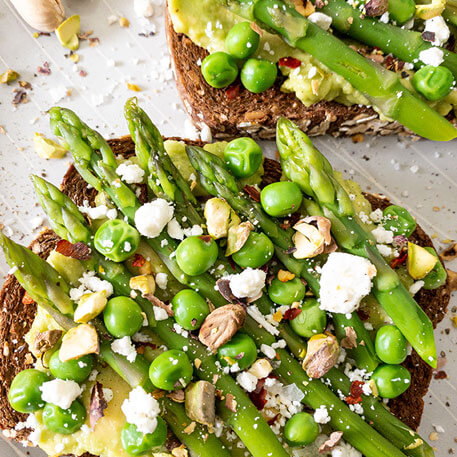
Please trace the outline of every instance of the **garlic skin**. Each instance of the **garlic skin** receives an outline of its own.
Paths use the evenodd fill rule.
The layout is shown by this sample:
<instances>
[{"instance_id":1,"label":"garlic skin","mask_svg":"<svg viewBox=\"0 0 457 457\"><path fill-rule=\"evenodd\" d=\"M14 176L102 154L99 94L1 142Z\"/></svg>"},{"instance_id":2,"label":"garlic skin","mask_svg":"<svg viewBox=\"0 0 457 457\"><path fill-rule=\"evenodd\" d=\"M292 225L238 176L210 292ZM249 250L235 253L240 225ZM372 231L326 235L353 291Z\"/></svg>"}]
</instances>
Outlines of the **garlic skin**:
<instances>
[{"instance_id":1,"label":"garlic skin","mask_svg":"<svg viewBox=\"0 0 457 457\"><path fill-rule=\"evenodd\" d=\"M65 18L65 11L61 0L11 0L12 5L13 4L17 11L27 24L41 32L53 32Z\"/></svg>"}]
</instances>

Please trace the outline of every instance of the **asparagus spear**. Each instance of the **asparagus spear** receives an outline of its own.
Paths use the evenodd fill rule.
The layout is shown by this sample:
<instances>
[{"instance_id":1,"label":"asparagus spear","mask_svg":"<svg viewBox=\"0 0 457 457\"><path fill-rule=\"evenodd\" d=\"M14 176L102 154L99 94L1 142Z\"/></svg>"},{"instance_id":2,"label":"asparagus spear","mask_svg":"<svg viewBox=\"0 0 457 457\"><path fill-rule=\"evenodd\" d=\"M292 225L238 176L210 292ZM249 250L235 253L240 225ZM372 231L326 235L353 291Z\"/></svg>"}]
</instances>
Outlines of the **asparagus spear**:
<instances>
[{"instance_id":1,"label":"asparagus spear","mask_svg":"<svg viewBox=\"0 0 457 457\"><path fill-rule=\"evenodd\" d=\"M197 376L216 385L223 395L232 394L238 405L238 409L235 413L229 410L225 414L228 423L234 430L245 444L254 457L266 456L269 450L279 457L288 455L270 428L245 393L229 375L224 374L215 357L197 340L185 338L174 331L172 319L156 322L153 329L165 343L169 349L181 349L187 346L187 354L191 360L199 360L200 364L196 369ZM71 205L71 200L54 186L41 178L34 176L33 180L40 202L44 202L43 207L47 213L57 234L66 239L72 239L77 243L79 234L87 239L86 233L89 229L85 221L81 221L76 214L80 212L76 205ZM131 290L129 286L131 275L123 264L115 263L105 258L92 248L92 257L95 263L95 267L101 277L111 282L116 295L130 296ZM138 295L135 299L145 313L149 316L152 312L151 302ZM75 217L72 218L73 224L61 225L62 216L71 207ZM263 443L268 443L267 446L261 445L257 439L252 433L253 428L261 436ZM118 374L120 370L115 369ZM59 194L57 198L52 198ZM242 410L242 414L237 413Z\"/></svg>"},{"instance_id":2,"label":"asparagus spear","mask_svg":"<svg viewBox=\"0 0 457 457\"><path fill-rule=\"evenodd\" d=\"M290 121L282 118L277 123L277 143L284 172L289 179L297 183L306 194L315 200L332 223L332 232L339 246L345 251L368 258L376 267L377 273L374 283L373 294L422 359L436 369L436 350L433 332L433 324L402 284L397 276L377 250L372 235L366 232L358 222L347 193L335 179L333 169L321 153L314 148L309 138Z\"/></svg>"},{"instance_id":3,"label":"asparagus spear","mask_svg":"<svg viewBox=\"0 0 457 457\"><path fill-rule=\"evenodd\" d=\"M336 37L311 22L280 0L217 0L220 4L234 13L250 21L256 22L260 27L280 36L291 46L310 54L331 70L341 76L365 96L369 101L373 105L387 117L396 120L417 134L429 139L439 141L447 141L457 137L457 129L449 122L403 86L396 74L385 69L381 66L366 59Z\"/></svg>"},{"instance_id":4,"label":"asparagus spear","mask_svg":"<svg viewBox=\"0 0 457 457\"><path fill-rule=\"evenodd\" d=\"M411 30L404 29L390 24L386 24L374 18L362 17L359 10L354 8L343 0L330 0L318 11L326 14L332 18L332 26L341 33L345 34L358 41L371 46L377 47L387 53L391 53L396 57L404 61L413 63L417 69L424 65L419 59L419 55L421 51L431 48L432 44L422 39L421 33ZM442 65L448 68L457 78L457 54L444 48L440 48L444 53Z\"/></svg>"},{"instance_id":5,"label":"asparagus spear","mask_svg":"<svg viewBox=\"0 0 457 457\"><path fill-rule=\"evenodd\" d=\"M45 261L28 249L16 243L0 232L0 244L4 251L9 265L13 268L17 268L14 274L20 283L39 306L43 306L63 329L68 330L76 325L71 318L61 313L52 302L52 297L66 294L65 280L60 277L59 281L46 284L42 284L38 275L44 272L49 273L52 269L55 276L59 276L57 272ZM183 428L193 422L187 416L183 406L164 397L161 401L164 413L164 418L178 438L196 455L204 457L212 457L217 454L226 457L232 455L214 434L205 435L204 429L198 425L192 434L184 433ZM109 341L104 337L100 347L100 358L106 363L133 388L140 385L147 391L155 390L149 379L149 364L144 357L138 354L134 363L130 362L123 356L112 351ZM58 195L58 189L50 185L54 195ZM59 198L67 203L66 198ZM43 297L47 297L45 301L41 301ZM61 197L66 197L62 193Z\"/></svg>"}]
</instances>

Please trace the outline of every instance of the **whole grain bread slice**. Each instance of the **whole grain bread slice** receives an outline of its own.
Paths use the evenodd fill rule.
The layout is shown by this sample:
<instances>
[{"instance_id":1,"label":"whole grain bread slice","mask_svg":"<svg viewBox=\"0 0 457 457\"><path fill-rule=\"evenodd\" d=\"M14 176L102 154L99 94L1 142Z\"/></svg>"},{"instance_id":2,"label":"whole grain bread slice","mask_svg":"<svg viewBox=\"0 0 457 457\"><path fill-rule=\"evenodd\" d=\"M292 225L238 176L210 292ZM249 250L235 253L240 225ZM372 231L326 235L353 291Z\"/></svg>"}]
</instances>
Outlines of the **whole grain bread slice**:
<instances>
[{"instance_id":1,"label":"whole grain bread slice","mask_svg":"<svg viewBox=\"0 0 457 457\"><path fill-rule=\"evenodd\" d=\"M0 427L6 436L17 441L27 442L30 429L15 430L15 426L26 419L25 415L16 412L9 405L7 395L12 380L19 371L33 366L34 360L23 338L30 328L36 313L36 304L28 305L23 303L24 291L13 275L9 275L0 292L0 346ZM415 430L419 425L424 405L423 398L427 392L432 376L433 370L413 351L404 364L412 374L411 387L402 395L390 402L391 412ZM415 298L436 326L444 317L450 296L448 284L436 289L419 291ZM72 165L63 178L61 189L80 206L86 200L92 205L96 193L89 188ZM29 248L45 259L59 239L55 233L50 230L45 230L31 244ZM108 142L116 154L126 157L134 154L134 145L129 135ZM265 173L262 185L277 181L281 175L279 162L265 158ZM423 246L432 246L432 240L419 226L411 237L413 241ZM383 208L390 204L388 199L380 195L365 194L374 208ZM92 457L89 453L82 457ZM192 144L202 144L197 141Z\"/></svg>"},{"instance_id":2,"label":"whole grain bread slice","mask_svg":"<svg viewBox=\"0 0 457 457\"><path fill-rule=\"evenodd\" d=\"M307 108L293 93L285 93L280 90L280 79L271 89L259 94L253 94L236 82L235 97L229 97L224 89L216 89L208 85L202 76L199 64L208 54L206 50L196 45L186 36L175 32L167 7L166 14L166 32L169 51L171 57L174 75L178 91L186 110L196 125L202 126L204 122L211 130L214 138L230 138L240 134L244 134L265 139L275 138L275 128L278 117L284 116L295 122L301 129L311 135L331 134L335 136L352 136L359 133L383 135L398 134L412 134L397 122L381 121L374 109L358 105L346 106L333 101L321 101Z\"/></svg>"}]
</instances>

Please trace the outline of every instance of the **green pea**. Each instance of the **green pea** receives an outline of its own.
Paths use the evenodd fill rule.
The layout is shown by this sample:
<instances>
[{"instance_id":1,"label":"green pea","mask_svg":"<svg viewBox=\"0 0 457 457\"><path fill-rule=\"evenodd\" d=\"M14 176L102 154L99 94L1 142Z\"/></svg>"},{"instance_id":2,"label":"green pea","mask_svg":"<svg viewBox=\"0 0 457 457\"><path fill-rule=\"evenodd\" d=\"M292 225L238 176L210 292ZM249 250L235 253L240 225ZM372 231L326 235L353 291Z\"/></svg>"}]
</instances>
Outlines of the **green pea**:
<instances>
[{"instance_id":1,"label":"green pea","mask_svg":"<svg viewBox=\"0 0 457 457\"><path fill-rule=\"evenodd\" d=\"M315 441L319 433L319 427L311 414L304 412L294 414L286 423L284 429L284 437L288 444L293 447L309 445Z\"/></svg>"},{"instance_id":2,"label":"green pea","mask_svg":"<svg viewBox=\"0 0 457 457\"><path fill-rule=\"evenodd\" d=\"M238 68L236 62L229 54L222 52L217 52L206 56L202 63L201 68L202 74L206 82L211 86L215 88L224 88L234 82L238 75Z\"/></svg>"},{"instance_id":3,"label":"green pea","mask_svg":"<svg viewBox=\"0 0 457 457\"><path fill-rule=\"evenodd\" d=\"M227 166L232 173L234 175L239 178L245 178L251 176L256 173L262 163L263 157L262 149L260 147L255 141L247 137L241 137L243 138L238 138L228 143L224 151L224 159Z\"/></svg>"},{"instance_id":4,"label":"green pea","mask_svg":"<svg viewBox=\"0 0 457 457\"><path fill-rule=\"evenodd\" d=\"M107 221L100 226L96 232L94 239L94 245L96 250L111 260L117 262L122 262L133 255L138 248L140 240L140 234L136 229L123 220L116 219Z\"/></svg>"},{"instance_id":5,"label":"green pea","mask_svg":"<svg viewBox=\"0 0 457 457\"><path fill-rule=\"evenodd\" d=\"M304 301L304 302L300 307L301 313L295 318L290 321L290 324L293 330L299 335L306 338L310 338L314 335L322 333L325 329L327 324L327 316L325 311L319 308L319 304L317 300L313 298L311 298Z\"/></svg>"},{"instance_id":6,"label":"green pea","mask_svg":"<svg viewBox=\"0 0 457 457\"><path fill-rule=\"evenodd\" d=\"M83 405L79 400L75 400L69 408L65 410L53 404L49 403L46 404L43 411L42 418L45 427L52 432L67 435L73 434L79 430L86 420L87 414L86 410Z\"/></svg>"},{"instance_id":7,"label":"green pea","mask_svg":"<svg viewBox=\"0 0 457 457\"><path fill-rule=\"evenodd\" d=\"M255 269L264 265L273 257L274 251L274 246L272 242L265 234L261 233L251 232L245 243L241 249L232 255L233 260L240 266L247 269L249 267Z\"/></svg>"},{"instance_id":8,"label":"green pea","mask_svg":"<svg viewBox=\"0 0 457 457\"><path fill-rule=\"evenodd\" d=\"M157 419L157 425L155 430L151 433L144 434L138 430L136 426L133 424L126 423L121 432L121 440L123 448L130 455L137 457L148 453L155 448L163 446L167 438L167 427L163 419L159 416Z\"/></svg>"},{"instance_id":9,"label":"green pea","mask_svg":"<svg viewBox=\"0 0 457 457\"><path fill-rule=\"evenodd\" d=\"M276 182L268 185L261 191L261 204L266 213L275 217L282 217L298 211L302 202L302 193L298 185L293 182L287 181L280 182Z\"/></svg>"},{"instance_id":10,"label":"green pea","mask_svg":"<svg viewBox=\"0 0 457 457\"><path fill-rule=\"evenodd\" d=\"M218 348L217 357L223 366L231 365L237 363L240 369L243 370L247 369L257 358L257 348L253 339L246 334L242 333L238 333L233 336L231 340Z\"/></svg>"},{"instance_id":11,"label":"green pea","mask_svg":"<svg viewBox=\"0 0 457 457\"><path fill-rule=\"evenodd\" d=\"M193 374L193 367L184 351L176 350L168 350L157 357L150 366L149 373L150 378L154 386L157 388L170 391L184 388L191 381Z\"/></svg>"},{"instance_id":12,"label":"green pea","mask_svg":"<svg viewBox=\"0 0 457 457\"><path fill-rule=\"evenodd\" d=\"M423 288L427 290L435 289L445 284L447 277L447 273L440 260L438 260L433 269L423 278L424 284ZM438 258L436 251L431 247L425 247L426 250Z\"/></svg>"},{"instance_id":13,"label":"green pea","mask_svg":"<svg viewBox=\"0 0 457 457\"><path fill-rule=\"evenodd\" d=\"M407 342L403 335L397 327L393 325L386 325L378 329L375 340L375 349L378 356L384 363L391 364L400 364L406 359L407 353Z\"/></svg>"},{"instance_id":14,"label":"green pea","mask_svg":"<svg viewBox=\"0 0 457 457\"><path fill-rule=\"evenodd\" d=\"M72 380L78 383L84 382L89 376L92 370L94 362L93 356L91 354L83 356L77 359L64 362L61 361L59 357L60 350L53 352L49 362L49 368L52 375L56 378L67 380Z\"/></svg>"},{"instance_id":15,"label":"green pea","mask_svg":"<svg viewBox=\"0 0 457 457\"><path fill-rule=\"evenodd\" d=\"M409 20L414 16L416 3L415 5L414 0L396 0L394 1L390 1L388 6L389 18L394 21L395 21L399 24L403 24Z\"/></svg>"},{"instance_id":16,"label":"green pea","mask_svg":"<svg viewBox=\"0 0 457 457\"><path fill-rule=\"evenodd\" d=\"M173 298L171 302L174 313L174 318L179 325L185 329L190 331L198 329L200 327L210 311L207 303L203 297L193 290L189 289L185 289L177 293Z\"/></svg>"},{"instance_id":17,"label":"green pea","mask_svg":"<svg viewBox=\"0 0 457 457\"><path fill-rule=\"evenodd\" d=\"M144 318L141 309L137 303L129 297L118 296L109 300L103 312L104 322L107 329L114 337L119 338L127 336L132 336L140 330L144 322Z\"/></svg>"},{"instance_id":18,"label":"green pea","mask_svg":"<svg viewBox=\"0 0 457 457\"><path fill-rule=\"evenodd\" d=\"M218 247L214 240L206 236L190 236L181 242L176 250L176 261L183 272L191 276L199 275L202 274L212 267L217 259L218 255Z\"/></svg>"},{"instance_id":19,"label":"green pea","mask_svg":"<svg viewBox=\"0 0 457 457\"><path fill-rule=\"evenodd\" d=\"M267 60L263 60L254 58L251 58L246 61L241 70L241 81L244 87L251 92L256 93L260 93L265 91L272 87L275 82L277 75L277 65Z\"/></svg>"},{"instance_id":20,"label":"green pea","mask_svg":"<svg viewBox=\"0 0 457 457\"><path fill-rule=\"evenodd\" d=\"M426 65L416 72L413 77L411 82L415 90L427 99L433 101L439 100L447 96L451 91L455 83L454 77L451 71L447 68L443 66L438 66Z\"/></svg>"},{"instance_id":21,"label":"green pea","mask_svg":"<svg viewBox=\"0 0 457 457\"><path fill-rule=\"evenodd\" d=\"M268 294L271 300L276 303L280 305L289 306L295 302L299 302L303 300L305 296L306 291L306 287L303 283L299 278L295 277L295 278L286 282L282 282L277 278L273 279L268 289Z\"/></svg>"},{"instance_id":22,"label":"green pea","mask_svg":"<svg viewBox=\"0 0 457 457\"><path fill-rule=\"evenodd\" d=\"M226 51L235 58L240 59L245 59L254 54L258 47L260 39L260 35L253 30L249 22L240 22L231 28L227 35L225 43Z\"/></svg>"},{"instance_id":23,"label":"green pea","mask_svg":"<svg viewBox=\"0 0 457 457\"><path fill-rule=\"evenodd\" d=\"M383 226L386 230L390 230L396 235L403 235L408 237L415 231L417 223L407 210L400 206L395 205L391 205L384 209L383 214Z\"/></svg>"},{"instance_id":24,"label":"green pea","mask_svg":"<svg viewBox=\"0 0 457 457\"><path fill-rule=\"evenodd\" d=\"M20 372L16 375L11 384L8 395L9 402L12 408L21 413L32 413L41 409L45 406L45 402L42 400L41 395L40 386L45 382L49 381L50 379L47 374L35 369L28 369Z\"/></svg>"},{"instance_id":25,"label":"green pea","mask_svg":"<svg viewBox=\"0 0 457 457\"><path fill-rule=\"evenodd\" d=\"M402 394L409 388L411 381L411 374L406 368L401 365L392 365L387 364L378 366L372 375L372 379L374 380L380 396L384 398L395 398Z\"/></svg>"}]
</instances>

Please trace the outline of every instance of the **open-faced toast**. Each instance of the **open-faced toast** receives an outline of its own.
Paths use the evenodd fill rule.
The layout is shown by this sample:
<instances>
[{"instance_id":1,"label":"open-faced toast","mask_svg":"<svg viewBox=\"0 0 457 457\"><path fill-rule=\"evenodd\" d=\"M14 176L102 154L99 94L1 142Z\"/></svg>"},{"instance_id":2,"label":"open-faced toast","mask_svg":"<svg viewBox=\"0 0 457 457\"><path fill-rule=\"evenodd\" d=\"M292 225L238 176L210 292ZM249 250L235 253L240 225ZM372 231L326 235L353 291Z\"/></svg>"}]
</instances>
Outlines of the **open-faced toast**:
<instances>
[{"instance_id":1,"label":"open-faced toast","mask_svg":"<svg viewBox=\"0 0 457 457\"><path fill-rule=\"evenodd\" d=\"M27 442L29 432L26 428L15 430L16 425L25 420L25 416L13 411L8 403L7 394L12 380L17 373L25 368L29 368L34 364L34 360L23 338L29 329L36 312L36 305L23 303L24 291L15 278L11 274L7 279L0 294L0 301L2 305L2 312L0 316L0 340L2 348L0 355L0 401L1 405L0 424L6 435L18 441ZM432 368L428 365L413 351L404 363L412 376L411 386L406 392L389 403L392 412L412 428L418 429L424 406L423 398L427 391L432 377ZM449 300L449 289L446 285L434 290L421 290L415 297L435 325L443 319ZM85 199L92 203L95 194L79 175L72 165L63 179L61 189L80 206ZM52 231L46 230L29 246L34 252L45 258L56 245L58 238ZM109 141L114 153L124 156L128 156L134 153L134 145L129 136ZM265 170L262 185L277 181L281 175L279 163L267 158L264 165ZM414 242L423 246L432 246L431 240L419 226L411 237ZM385 208L390 201L381 195L365 194L374 208Z\"/></svg>"}]
</instances>

